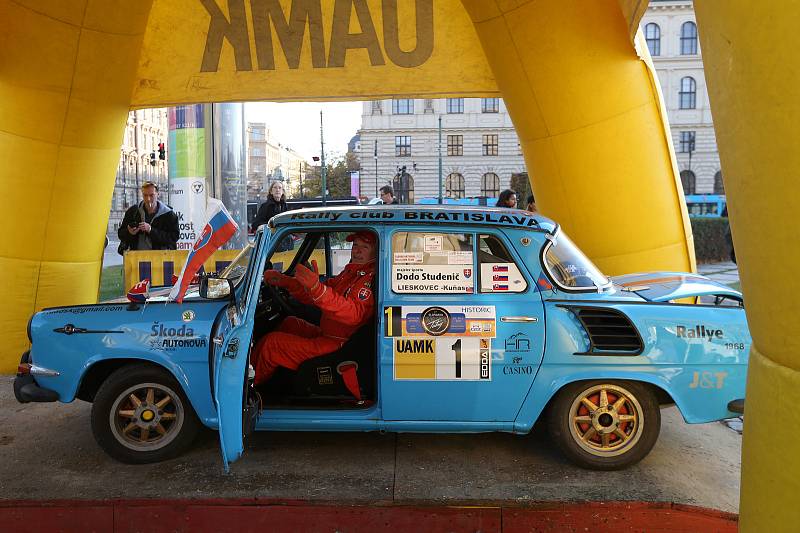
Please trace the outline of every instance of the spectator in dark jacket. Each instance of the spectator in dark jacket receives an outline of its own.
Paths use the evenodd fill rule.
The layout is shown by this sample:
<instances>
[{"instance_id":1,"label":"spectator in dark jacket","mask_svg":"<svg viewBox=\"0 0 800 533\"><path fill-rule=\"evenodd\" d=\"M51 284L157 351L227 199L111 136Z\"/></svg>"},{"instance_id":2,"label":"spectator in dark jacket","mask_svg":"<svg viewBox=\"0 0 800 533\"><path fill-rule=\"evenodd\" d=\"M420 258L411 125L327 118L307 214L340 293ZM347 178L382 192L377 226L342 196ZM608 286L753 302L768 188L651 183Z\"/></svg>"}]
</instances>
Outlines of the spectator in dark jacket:
<instances>
[{"instance_id":1,"label":"spectator in dark jacket","mask_svg":"<svg viewBox=\"0 0 800 533\"><path fill-rule=\"evenodd\" d=\"M126 250L155 250L176 249L179 236L179 228L178 217L171 207L158 200L158 187L155 183L148 181L141 186L143 200L139 204L132 206L126 211L118 231L120 242L118 252L122 254Z\"/></svg>"},{"instance_id":2,"label":"spectator in dark jacket","mask_svg":"<svg viewBox=\"0 0 800 533\"><path fill-rule=\"evenodd\" d=\"M495 207L513 208L517 208L517 195L515 191L510 189L506 189L501 192Z\"/></svg>"},{"instance_id":3,"label":"spectator in dark jacket","mask_svg":"<svg viewBox=\"0 0 800 533\"><path fill-rule=\"evenodd\" d=\"M260 206L252 224L253 233L262 225L266 224L275 215L285 212L288 208L286 201L283 184L279 181L275 181L270 185L267 200ZM278 251L285 251L292 248L292 242L290 236L282 241L278 247Z\"/></svg>"},{"instance_id":4,"label":"spectator in dark jacket","mask_svg":"<svg viewBox=\"0 0 800 533\"><path fill-rule=\"evenodd\" d=\"M267 200L261 204L253 221L252 226L253 233L262 225L266 224L272 217L287 210L287 205L283 185L280 181L275 181L270 185Z\"/></svg>"},{"instance_id":5,"label":"spectator in dark jacket","mask_svg":"<svg viewBox=\"0 0 800 533\"><path fill-rule=\"evenodd\" d=\"M387 185L380 188L380 197L384 205L398 205L399 201L395 198L393 188Z\"/></svg>"}]
</instances>

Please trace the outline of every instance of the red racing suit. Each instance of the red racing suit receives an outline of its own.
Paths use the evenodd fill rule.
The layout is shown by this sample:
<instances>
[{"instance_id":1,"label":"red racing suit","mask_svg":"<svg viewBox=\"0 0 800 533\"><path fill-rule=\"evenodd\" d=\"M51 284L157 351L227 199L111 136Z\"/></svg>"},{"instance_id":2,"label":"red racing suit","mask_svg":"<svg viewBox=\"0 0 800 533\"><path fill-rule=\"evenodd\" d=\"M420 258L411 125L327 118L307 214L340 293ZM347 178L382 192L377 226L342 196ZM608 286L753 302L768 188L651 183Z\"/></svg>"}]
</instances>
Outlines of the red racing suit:
<instances>
[{"instance_id":1,"label":"red racing suit","mask_svg":"<svg viewBox=\"0 0 800 533\"><path fill-rule=\"evenodd\" d=\"M327 354L339 349L352 334L374 317L374 302L372 288L375 272L375 261L363 264L348 264L340 274L306 291L297 281L288 287L292 296L302 303L315 305L323 312L319 327L296 317L286 317L276 329L263 337L257 344L254 351L255 383L259 384L268 380L279 365L294 370L305 360Z\"/></svg>"}]
</instances>

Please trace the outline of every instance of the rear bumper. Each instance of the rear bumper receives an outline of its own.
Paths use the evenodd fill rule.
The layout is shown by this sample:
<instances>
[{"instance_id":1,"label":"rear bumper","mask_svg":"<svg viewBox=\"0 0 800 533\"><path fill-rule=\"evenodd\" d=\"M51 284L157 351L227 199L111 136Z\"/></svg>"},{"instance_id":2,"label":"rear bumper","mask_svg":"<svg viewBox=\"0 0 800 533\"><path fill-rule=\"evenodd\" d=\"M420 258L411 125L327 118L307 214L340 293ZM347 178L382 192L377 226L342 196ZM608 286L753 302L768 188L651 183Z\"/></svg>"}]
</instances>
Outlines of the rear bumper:
<instances>
[{"instance_id":1,"label":"rear bumper","mask_svg":"<svg viewBox=\"0 0 800 533\"><path fill-rule=\"evenodd\" d=\"M40 402L53 402L58 400L59 396L57 392L40 386L37 384L33 375L18 373L14 380L13 388L15 397L19 403ZM25 352L21 359L20 364L26 364L30 362L29 352Z\"/></svg>"}]
</instances>

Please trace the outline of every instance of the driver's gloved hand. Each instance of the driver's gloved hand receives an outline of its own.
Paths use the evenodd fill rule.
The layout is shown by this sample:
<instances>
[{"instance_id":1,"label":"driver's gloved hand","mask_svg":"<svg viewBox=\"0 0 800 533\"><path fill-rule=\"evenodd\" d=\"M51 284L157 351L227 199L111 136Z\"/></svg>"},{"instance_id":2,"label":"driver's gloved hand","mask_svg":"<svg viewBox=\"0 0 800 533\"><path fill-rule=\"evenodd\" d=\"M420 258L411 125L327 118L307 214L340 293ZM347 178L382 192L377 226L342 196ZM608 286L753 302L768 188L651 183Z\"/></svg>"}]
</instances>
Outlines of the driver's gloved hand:
<instances>
[{"instance_id":1,"label":"driver's gloved hand","mask_svg":"<svg viewBox=\"0 0 800 533\"><path fill-rule=\"evenodd\" d=\"M307 291L312 292L319 286L319 275L316 260L312 261L312 270L299 263L295 268L294 277Z\"/></svg>"},{"instance_id":2,"label":"driver's gloved hand","mask_svg":"<svg viewBox=\"0 0 800 533\"><path fill-rule=\"evenodd\" d=\"M265 283L279 287L283 287L288 289L299 288L299 283L293 278L275 270L266 270L263 277Z\"/></svg>"}]
</instances>

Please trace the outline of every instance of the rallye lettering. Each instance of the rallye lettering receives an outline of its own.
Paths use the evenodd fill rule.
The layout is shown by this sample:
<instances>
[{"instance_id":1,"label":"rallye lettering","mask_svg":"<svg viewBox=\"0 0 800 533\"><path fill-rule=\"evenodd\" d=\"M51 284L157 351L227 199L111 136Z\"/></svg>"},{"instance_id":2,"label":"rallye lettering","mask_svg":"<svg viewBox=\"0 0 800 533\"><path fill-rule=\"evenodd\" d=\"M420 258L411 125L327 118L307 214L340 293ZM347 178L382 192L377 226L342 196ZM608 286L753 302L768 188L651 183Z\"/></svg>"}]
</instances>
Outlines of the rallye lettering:
<instances>
[{"instance_id":1,"label":"rallye lettering","mask_svg":"<svg viewBox=\"0 0 800 533\"><path fill-rule=\"evenodd\" d=\"M703 325L697 325L692 328L687 328L686 326L678 325L676 327L676 336L683 338L701 338L711 342L713 338L723 338L723 331L720 329L708 329Z\"/></svg>"}]
</instances>

